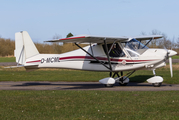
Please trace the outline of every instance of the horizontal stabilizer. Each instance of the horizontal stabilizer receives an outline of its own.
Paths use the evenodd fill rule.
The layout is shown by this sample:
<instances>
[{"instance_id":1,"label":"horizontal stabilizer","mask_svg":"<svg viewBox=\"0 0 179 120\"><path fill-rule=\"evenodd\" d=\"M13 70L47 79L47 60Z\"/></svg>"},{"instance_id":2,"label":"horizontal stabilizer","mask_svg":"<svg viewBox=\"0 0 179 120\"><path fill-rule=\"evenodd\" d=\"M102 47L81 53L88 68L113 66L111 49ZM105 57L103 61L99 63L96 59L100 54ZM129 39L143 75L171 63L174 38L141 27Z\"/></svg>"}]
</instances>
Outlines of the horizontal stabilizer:
<instances>
[{"instance_id":1,"label":"horizontal stabilizer","mask_svg":"<svg viewBox=\"0 0 179 120\"><path fill-rule=\"evenodd\" d=\"M14 68L25 67L22 65L18 65L20 66L15 66L3 67L6 68Z\"/></svg>"}]
</instances>

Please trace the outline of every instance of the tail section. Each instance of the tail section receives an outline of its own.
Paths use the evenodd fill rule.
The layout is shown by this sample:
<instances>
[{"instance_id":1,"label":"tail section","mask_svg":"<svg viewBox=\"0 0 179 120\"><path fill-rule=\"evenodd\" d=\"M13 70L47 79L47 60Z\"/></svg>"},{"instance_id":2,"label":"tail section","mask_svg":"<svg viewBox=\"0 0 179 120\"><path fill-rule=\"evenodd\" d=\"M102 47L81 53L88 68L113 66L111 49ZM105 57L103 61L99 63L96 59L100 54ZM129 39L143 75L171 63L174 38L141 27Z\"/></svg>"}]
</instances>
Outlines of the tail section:
<instances>
[{"instance_id":1,"label":"tail section","mask_svg":"<svg viewBox=\"0 0 179 120\"><path fill-rule=\"evenodd\" d=\"M29 35L26 31L20 31L22 32L15 33L15 48L14 55L16 58L16 62L19 64L24 65L26 60L27 59L34 56L39 54L39 53L36 47L31 39Z\"/></svg>"}]
</instances>

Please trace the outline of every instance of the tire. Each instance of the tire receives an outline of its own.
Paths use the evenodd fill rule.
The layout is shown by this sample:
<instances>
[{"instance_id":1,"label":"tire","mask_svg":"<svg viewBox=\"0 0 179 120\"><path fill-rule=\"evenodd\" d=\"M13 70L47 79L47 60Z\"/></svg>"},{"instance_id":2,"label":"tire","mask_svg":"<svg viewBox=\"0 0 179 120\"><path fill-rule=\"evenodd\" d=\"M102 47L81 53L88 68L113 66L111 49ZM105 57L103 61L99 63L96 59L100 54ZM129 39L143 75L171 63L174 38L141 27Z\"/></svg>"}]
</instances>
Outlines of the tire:
<instances>
[{"instance_id":1,"label":"tire","mask_svg":"<svg viewBox=\"0 0 179 120\"><path fill-rule=\"evenodd\" d=\"M122 77L126 80L124 81L120 79L119 81L119 85L122 86L126 86L129 82L129 78L126 77L126 76ZM124 83L123 84L123 82L124 82Z\"/></svg>"},{"instance_id":2,"label":"tire","mask_svg":"<svg viewBox=\"0 0 179 120\"><path fill-rule=\"evenodd\" d=\"M161 83L153 83L152 85L155 87L159 87L163 84Z\"/></svg>"},{"instance_id":3,"label":"tire","mask_svg":"<svg viewBox=\"0 0 179 120\"><path fill-rule=\"evenodd\" d=\"M129 83L125 83L123 84L119 83L120 86L125 86Z\"/></svg>"},{"instance_id":4,"label":"tire","mask_svg":"<svg viewBox=\"0 0 179 120\"><path fill-rule=\"evenodd\" d=\"M105 87L113 87L113 84L105 84Z\"/></svg>"}]
</instances>

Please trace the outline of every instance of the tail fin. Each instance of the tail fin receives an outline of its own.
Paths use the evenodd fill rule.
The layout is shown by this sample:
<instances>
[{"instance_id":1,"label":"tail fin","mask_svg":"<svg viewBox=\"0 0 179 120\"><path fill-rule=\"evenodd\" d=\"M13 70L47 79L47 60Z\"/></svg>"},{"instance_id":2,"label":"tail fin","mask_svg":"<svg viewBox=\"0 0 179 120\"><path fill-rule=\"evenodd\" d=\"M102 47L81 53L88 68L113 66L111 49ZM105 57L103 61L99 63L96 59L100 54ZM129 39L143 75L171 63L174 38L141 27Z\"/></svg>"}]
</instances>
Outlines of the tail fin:
<instances>
[{"instance_id":1,"label":"tail fin","mask_svg":"<svg viewBox=\"0 0 179 120\"><path fill-rule=\"evenodd\" d=\"M15 33L15 45L14 56L16 57L16 61L19 65L20 64L24 65L26 60L27 59L31 57L39 54L39 53L36 47L30 37L28 33L29 32L23 31L21 32Z\"/></svg>"}]
</instances>

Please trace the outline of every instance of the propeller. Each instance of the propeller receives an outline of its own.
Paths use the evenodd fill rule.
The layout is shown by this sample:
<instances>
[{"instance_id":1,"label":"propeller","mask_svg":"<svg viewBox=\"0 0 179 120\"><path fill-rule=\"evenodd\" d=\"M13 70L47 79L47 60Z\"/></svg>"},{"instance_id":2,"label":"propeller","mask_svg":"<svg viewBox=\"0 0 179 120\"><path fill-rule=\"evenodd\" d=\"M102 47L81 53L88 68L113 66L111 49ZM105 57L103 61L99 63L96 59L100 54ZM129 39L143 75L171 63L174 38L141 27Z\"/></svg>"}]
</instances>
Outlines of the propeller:
<instances>
[{"instance_id":1,"label":"propeller","mask_svg":"<svg viewBox=\"0 0 179 120\"><path fill-rule=\"evenodd\" d=\"M173 56L177 54L177 52L172 50L167 50L167 56L169 57L169 61L170 69L171 77L173 77L173 73L172 64L172 56Z\"/></svg>"},{"instance_id":2,"label":"propeller","mask_svg":"<svg viewBox=\"0 0 179 120\"><path fill-rule=\"evenodd\" d=\"M172 57L169 57L169 61L170 69L171 77L173 77L173 73L172 64Z\"/></svg>"}]
</instances>

